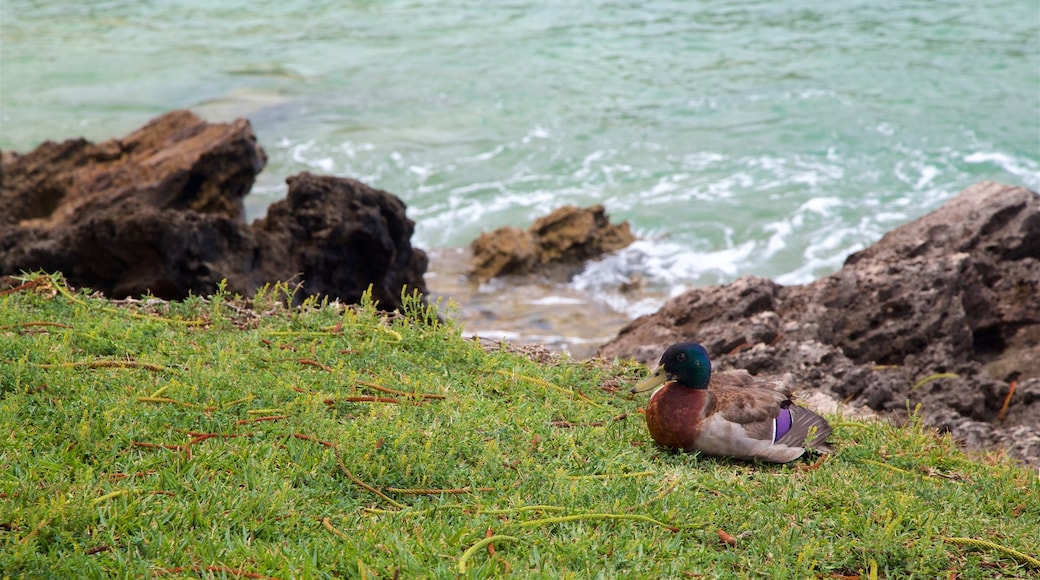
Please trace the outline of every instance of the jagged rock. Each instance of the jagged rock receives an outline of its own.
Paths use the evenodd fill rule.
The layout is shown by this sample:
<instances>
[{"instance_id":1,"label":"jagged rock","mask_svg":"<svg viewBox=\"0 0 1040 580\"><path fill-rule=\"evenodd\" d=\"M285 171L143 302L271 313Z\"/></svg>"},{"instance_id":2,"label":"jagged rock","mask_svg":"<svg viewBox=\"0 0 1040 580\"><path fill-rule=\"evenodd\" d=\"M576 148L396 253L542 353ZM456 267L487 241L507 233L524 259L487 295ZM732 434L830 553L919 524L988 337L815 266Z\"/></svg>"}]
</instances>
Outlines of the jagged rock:
<instances>
[{"instance_id":1,"label":"jagged rock","mask_svg":"<svg viewBox=\"0 0 1040 580\"><path fill-rule=\"evenodd\" d=\"M304 294L334 296L349 302L356 302L371 284L375 301L383 308L392 309L400 307L402 292L414 290L426 295L424 276L427 266L426 253L410 245L415 223L406 217L404 203L392 194L372 188L357 180L315 175L305 172L287 179L289 189L286 199L271 205L265 218L254 223L254 228L267 239L259 250L269 276L291 272L301 274Z\"/></svg>"},{"instance_id":2,"label":"jagged rock","mask_svg":"<svg viewBox=\"0 0 1040 580\"><path fill-rule=\"evenodd\" d=\"M426 255L409 244L415 224L406 218L404 204L396 197L352 180L303 174L291 179L288 199L273 205L267 218L249 226L244 223L242 200L267 160L246 119L227 124L209 124L187 111L175 111L158 118L125 138L94 144L81 139L58 144L49 142L25 155L4 152L0 171L0 275L36 270L60 271L75 285L93 288L115 298L150 293L161 298L174 299L213 293L225 278L228 290L248 296L268 282L301 280L304 295L319 294L355 303L370 284L381 308L399 308L402 290L413 289L425 294Z\"/></svg>"},{"instance_id":3,"label":"jagged rock","mask_svg":"<svg viewBox=\"0 0 1040 580\"><path fill-rule=\"evenodd\" d=\"M481 282L500 275L517 275L535 273L557 265L574 265L624 247L636 240L627 223L611 224L602 204L586 208L564 206L537 220L527 231L507 226L481 236L470 245L473 251L471 278Z\"/></svg>"},{"instance_id":4,"label":"jagged rock","mask_svg":"<svg viewBox=\"0 0 1040 580\"><path fill-rule=\"evenodd\" d=\"M522 274L532 271L539 264L537 251L532 234L528 231L513 227L502 227L490 233L484 233L472 243L471 277L478 280L486 280L499 275Z\"/></svg>"},{"instance_id":5,"label":"jagged rock","mask_svg":"<svg viewBox=\"0 0 1040 580\"><path fill-rule=\"evenodd\" d=\"M95 144L83 139L66 140L62 143L46 142L28 154L5 153L0 169L0 202L4 209L0 223L13 224L31 219L36 227L60 228L133 200L154 208L188 210L241 220L243 216L242 198L250 191L257 173L266 165L266 155L259 145L248 121L243 119L226 124L209 124L189 111L179 110L160 116L124 138Z\"/></svg>"},{"instance_id":6,"label":"jagged rock","mask_svg":"<svg viewBox=\"0 0 1040 580\"><path fill-rule=\"evenodd\" d=\"M535 221L530 230L536 244L539 263L544 264L581 262L624 247L636 240L627 221L617 225L611 224L603 205L595 205L588 208L580 208L573 206L564 206Z\"/></svg>"},{"instance_id":7,"label":"jagged rock","mask_svg":"<svg viewBox=\"0 0 1040 580\"><path fill-rule=\"evenodd\" d=\"M1023 188L987 182L969 188L934 212L885 235L877 244L850 256L840 271L804 286L782 286L762 278L744 277L728 285L694 289L669 301L657 313L634 320L598 352L601 356L634 358L653 363L667 345L683 340L702 341L722 367L746 368L757 374L793 374L806 389L821 389L850 402L863 403L876 410L898 414L920 402L924 421L948 431L972 448L1002 447L1015 457L1040 464L1040 195ZM998 419L1013 380L1018 386L1003 422Z\"/></svg>"}]
</instances>

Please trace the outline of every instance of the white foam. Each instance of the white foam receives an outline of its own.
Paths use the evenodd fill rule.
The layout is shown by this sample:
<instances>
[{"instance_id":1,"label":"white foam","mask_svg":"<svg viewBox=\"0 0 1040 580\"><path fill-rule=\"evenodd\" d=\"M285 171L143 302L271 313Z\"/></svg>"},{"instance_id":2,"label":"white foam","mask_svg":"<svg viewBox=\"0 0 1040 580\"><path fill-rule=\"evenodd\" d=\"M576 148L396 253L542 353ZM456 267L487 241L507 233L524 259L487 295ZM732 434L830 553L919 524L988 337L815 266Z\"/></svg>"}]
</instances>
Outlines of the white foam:
<instances>
[{"instance_id":1,"label":"white foam","mask_svg":"<svg viewBox=\"0 0 1040 580\"><path fill-rule=\"evenodd\" d=\"M560 296L548 296L546 297L523 301L524 304L540 306L547 305L583 305L588 303L588 301L580 299Z\"/></svg>"},{"instance_id":2,"label":"white foam","mask_svg":"<svg viewBox=\"0 0 1040 580\"><path fill-rule=\"evenodd\" d=\"M548 139L552 136L550 132L543 127L536 125L521 139L521 144L529 144L532 140L537 139L543 140Z\"/></svg>"},{"instance_id":3,"label":"white foam","mask_svg":"<svg viewBox=\"0 0 1040 580\"><path fill-rule=\"evenodd\" d=\"M844 203L841 199L834 197L815 197L803 203L799 208L799 211L809 211L824 216L832 215L832 208L842 207Z\"/></svg>"},{"instance_id":4,"label":"white foam","mask_svg":"<svg viewBox=\"0 0 1040 580\"><path fill-rule=\"evenodd\" d=\"M490 151L481 153L468 157L460 158L459 162L477 162L488 161L496 157L505 150L505 146L500 144Z\"/></svg>"},{"instance_id":5,"label":"white foam","mask_svg":"<svg viewBox=\"0 0 1040 580\"><path fill-rule=\"evenodd\" d=\"M682 166L688 170L697 171L704 170L727 160L727 156L716 152L706 151L700 151L693 153L687 154L682 157Z\"/></svg>"},{"instance_id":6,"label":"white foam","mask_svg":"<svg viewBox=\"0 0 1040 580\"><path fill-rule=\"evenodd\" d=\"M310 151L319 149L314 140L312 140L290 147L290 157L295 162L305 165L310 168L315 169L324 173L332 173L335 167L335 162L332 157L325 157L309 158Z\"/></svg>"},{"instance_id":7,"label":"white foam","mask_svg":"<svg viewBox=\"0 0 1040 580\"><path fill-rule=\"evenodd\" d=\"M427 164L422 165L410 165L407 169L412 173L420 177L420 179L424 179L430 176L434 171L431 165Z\"/></svg>"},{"instance_id":8,"label":"white foam","mask_svg":"<svg viewBox=\"0 0 1040 580\"><path fill-rule=\"evenodd\" d=\"M1013 175L1020 177L1026 182L1027 186L1036 189L1040 188L1040 163L1030 159L1017 159L1004 153L979 151L964 156L963 160L968 163L981 164L987 163L992 164Z\"/></svg>"},{"instance_id":9,"label":"white foam","mask_svg":"<svg viewBox=\"0 0 1040 580\"><path fill-rule=\"evenodd\" d=\"M796 215L794 219L787 221L781 221L766 225L765 230L773 232L767 242L764 252L764 257L769 258L788 247L787 237L790 237L796 226L795 222L800 221Z\"/></svg>"},{"instance_id":10,"label":"white foam","mask_svg":"<svg viewBox=\"0 0 1040 580\"><path fill-rule=\"evenodd\" d=\"M584 269L571 280L570 287L588 294L594 301L608 305L612 309L633 317L654 312L668 298L684 291L689 283L712 282L736 277L739 267L755 249L755 243L748 242L712 251L695 251L678 244L665 241L652 241L643 239L635 242L624 249L587 264Z\"/></svg>"},{"instance_id":11,"label":"white foam","mask_svg":"<svg viewBox=\"0 0 1040 580\"><path fill-rule=\"evenodd\" d=\"M373 151L375 147L373 143L355 143L349 140L341 143L337 149L351 160L354 160L358 157L359 153L365 153Z\"/></svg>"}]
</instances>

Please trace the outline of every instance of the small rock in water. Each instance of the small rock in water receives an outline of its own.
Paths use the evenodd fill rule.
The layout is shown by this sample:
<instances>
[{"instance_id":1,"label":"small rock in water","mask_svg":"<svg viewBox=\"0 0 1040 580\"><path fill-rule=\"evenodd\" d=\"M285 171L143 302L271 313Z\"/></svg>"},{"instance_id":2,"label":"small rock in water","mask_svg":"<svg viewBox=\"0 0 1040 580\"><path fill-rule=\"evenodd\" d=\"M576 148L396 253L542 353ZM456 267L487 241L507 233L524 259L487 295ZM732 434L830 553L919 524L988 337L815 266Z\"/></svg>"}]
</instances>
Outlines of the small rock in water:
<instances>
[{"instance_id":1,"label":"small rock in water","mask_svg":"<svg viewBox=\"0 0 1040 580\"><path fill-rule=\"evenodd\" d=\"M482 282L498 276L546 273L553 266L579 266L583 262L625 247L635 241L628 222L611 224L602 204L586 208L564 206L539 219L528 230L506 227L482 235L470 245L473 253L470 275L474 280Z\"/></svg>"}]
</instances>

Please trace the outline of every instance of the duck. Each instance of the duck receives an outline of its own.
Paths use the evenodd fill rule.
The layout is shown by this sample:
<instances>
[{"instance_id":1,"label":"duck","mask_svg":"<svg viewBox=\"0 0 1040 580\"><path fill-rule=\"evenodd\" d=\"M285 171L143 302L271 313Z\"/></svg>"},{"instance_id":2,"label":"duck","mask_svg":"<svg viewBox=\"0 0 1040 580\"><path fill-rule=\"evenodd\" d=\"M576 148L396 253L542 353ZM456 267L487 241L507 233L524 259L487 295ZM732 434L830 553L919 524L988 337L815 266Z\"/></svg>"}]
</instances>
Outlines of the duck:
<instances>
[{"instance_id":1,"label":"duck","mask_svg":"<svg viewBox=\"0 0 1040 580\"><path fill-rule=\"evenodd\" d=\"M810 449L825 455L834 452L826 440L833 430L826 420L815 412L797 405L786 382L757 379L745 371L729 371L713 374L709 354L702 344L685 342L672 345L666 349L655 372L631 388L633 394L655 389L645 409L645 418L650 435L662 447L686 451L697 451L704 455L776 463L786 463L801 457Z\"/></svg>"}]
</instances>

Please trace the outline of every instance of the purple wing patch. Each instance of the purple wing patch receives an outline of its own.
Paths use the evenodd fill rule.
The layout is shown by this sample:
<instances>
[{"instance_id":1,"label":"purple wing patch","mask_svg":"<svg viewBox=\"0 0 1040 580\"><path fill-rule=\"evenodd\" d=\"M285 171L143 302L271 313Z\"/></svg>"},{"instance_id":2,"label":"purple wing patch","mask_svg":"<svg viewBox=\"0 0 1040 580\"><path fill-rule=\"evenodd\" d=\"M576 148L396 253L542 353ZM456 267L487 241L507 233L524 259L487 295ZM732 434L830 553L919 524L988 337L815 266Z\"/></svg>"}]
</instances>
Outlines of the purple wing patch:
<instances>
[{"instance_id":1,"label":"purple wing patch","mask_svg":"<svg viewBox=\"0 0 1040 580\"><path fill-rule=\"evenodd\" d=\"M774 421L775 421L775 434L773 440L774 443L784 436L790 429L792 425L792 416L789 408L781 408L779 414Z\"/></svg>"}]
</instances>

